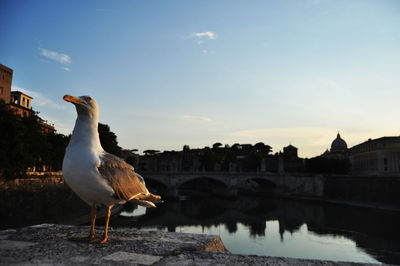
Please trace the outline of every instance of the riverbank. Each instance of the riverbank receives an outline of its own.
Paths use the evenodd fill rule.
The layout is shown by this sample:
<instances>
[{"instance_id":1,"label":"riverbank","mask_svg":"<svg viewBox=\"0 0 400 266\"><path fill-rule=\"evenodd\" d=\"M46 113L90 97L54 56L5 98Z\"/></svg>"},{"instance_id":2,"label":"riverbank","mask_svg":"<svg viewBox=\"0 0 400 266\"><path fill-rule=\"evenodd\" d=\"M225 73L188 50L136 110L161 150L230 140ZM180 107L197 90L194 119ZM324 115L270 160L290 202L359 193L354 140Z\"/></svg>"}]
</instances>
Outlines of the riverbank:
<instances>
[{"instance_id":1,"label":"riverbank","mask_svg":"<svg viewBox=\"0 0 400 266\"><path fill-rule=\"evenodd\" d=\"M90 220L90 207L77 196L68 186L64 181L61 171L55 173L48 173L31 175L27 178L3 181L5 180L0 180L0 217L2 217L0 225L0 229L17 228L34 224L47 223L56 223L71 224L75 225L88 223ZM97 218L101 218L106 216L106 210L102 208L97 211ZM112 215L119 213L123 207L121 204L112 208Z\"/></svg>"},{"instance_id":2,"label":"riverbank","mask_svg":"<svg viewBox=\"0 0 400 266\"><path fill-rule=\"evenodd\" d=\"M5 265L15 264L24 265L92 265L96 264L107 265L218 265L329 265L365 265L365 263L357 263L299 259L276 257L231 254L225 247L223 242L218 236L197 234L177 233L128 229L118 230L110 230L108 243L102 244L91 244L83 242L68 240L72 237L88 235L89 226L73 226L45 224L11 230L0 231L0 264ZM96 233L100 234L102 229L97 227Z\"/></svg>"},{"instance_id":3,"label":"riverbank","mask_svg":"<svg viewBox=\"0 0 400 266\"><path fill-rule=\"evenodd\" d=\"M44 223L56 223L77 224L86 223L88 219L88 213L90 213L90 208L81 200L75 195L65 183L61 174L53 175L31 176L21 179L9 180L0 182L0 216L2 217L0 225L0 230L5 229L23 227L28 225Z\"/></svg>"},{"instance_id":4,"label":"riverbank","mask_svg":"<svg viewBox=\"0 0 400 266\"><path fill-rule=\"evenodd\" d=\"M33 174L33 173L29 174L26 178L20 178L9 180L0 180L0 191L39 191L44 189L48 189L67 188L67 186L64 181L64 179L61 172L50 172L48 173L37 173Z\"/></svg>"},{"instance_id":5,"label":"riverbank","mask_svg":"<svg viewBox=\"0 0 400 266\"><path fill-rule=\"evenodd\" d=\"M315 202L329 203L336 204L345 205L349 206L367 208L383 210L387 211L400 212L400 206L393 204L378 203L370 202L362 202L358 201L342 200L338 199L320 198L314 197L300 196L295 195L293 196L287 196L288 199L296 199Z\"/></svg>"}]
</instances>

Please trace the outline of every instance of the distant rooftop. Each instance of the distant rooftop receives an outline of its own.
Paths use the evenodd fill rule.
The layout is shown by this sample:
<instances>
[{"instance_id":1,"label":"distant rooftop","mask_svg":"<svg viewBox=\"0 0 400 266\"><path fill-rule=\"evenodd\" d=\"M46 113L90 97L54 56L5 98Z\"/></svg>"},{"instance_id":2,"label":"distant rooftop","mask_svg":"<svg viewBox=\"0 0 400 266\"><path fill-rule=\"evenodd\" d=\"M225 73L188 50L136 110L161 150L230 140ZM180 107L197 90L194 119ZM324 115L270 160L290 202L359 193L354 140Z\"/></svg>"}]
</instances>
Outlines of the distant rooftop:
<instances>
[{"instance_id":1,"label":"distant rooftop","mask_svg":"<svg viewBox=\"0 0 400 266\"><path fill-rule=\"evenodd\" d=\"M7 71L11 73L13 73L13 70L10 68L2 64L0 64L0 68Z\"/></svg>"},{"instance_id":2,"label":"distant rooftop","mask_svg":"<svg viewBox=\"0 0 400 266\"><path fill-rule=\"evenodd\" d=\"M18 91L11 91L11 94L21 94L25 96L31 98L29 99L33 99L34 98L22 92Z\"/></svg>"},{"instance_id":3,"label":"distant rooftop","mask_svg":"<svg viewBox=\"0 0 400 266\"><path fill-rule=\"evenodd\" d=\"M385 136L375 139L371 139L371 138L366 141L363 142L352 147L352 148L350 149L355 150L353 149L361 146L365 144L367 144L379 142L396 142L400 142L400 136Z\"/></svg>"}]
</instances>

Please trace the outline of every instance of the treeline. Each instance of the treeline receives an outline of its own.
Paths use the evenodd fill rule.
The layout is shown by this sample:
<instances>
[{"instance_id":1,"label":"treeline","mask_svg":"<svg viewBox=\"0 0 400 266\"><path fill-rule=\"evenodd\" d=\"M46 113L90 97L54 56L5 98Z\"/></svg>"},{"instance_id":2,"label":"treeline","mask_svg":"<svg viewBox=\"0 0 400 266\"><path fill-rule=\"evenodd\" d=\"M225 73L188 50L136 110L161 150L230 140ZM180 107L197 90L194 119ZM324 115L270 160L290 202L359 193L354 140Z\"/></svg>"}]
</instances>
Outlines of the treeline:
<instances>
[{"instance_id":1,"label":"treeline","mask_svg":"<svg viewBox=\"0 0 400 266\"><path fill-rule=\"evenodd\" d=\"M269 161L273 160L275 157L270 154L272 151L272 147L261 142L254 145L246 144L245 145L237 143L231 146L227 145L224 146L220 143L213 144L212 148L204 148L200 156L201 169L208 171L218 170L225 171L232 170L232 167L236 168L240 168L241 171L255 171L260 169L261 161L263 159L269 159Z\"/></svg>"},{"instance_id":2,"label":"treeline","mask_svg":"<svg viewBox=\"0 0 400 266\"><path fill-rule=\"evenodd\" d=\"M43 133L40 118L36 112L32 112L31 116L27 117L22 117L14 113L5 102L0 100L0 174L3 179L12 179L18 177L25 177L28 170L45 171L58 171L62 169L62 163L66 148L69 142L70 136L56 133ZM108 125L99 123L100 142L105 150L116 155L120 155L121 149L118 144L116 135L111 131Z\"/></svg>"},{"instance_id":3,"label":"treeline","mask_svg":"<svg viewBox=\"0 0 400 266\"><path fill-rule=\"evenodd\" d=\"M182 151L166 151L162 152L155 150L144 150L145 155L140 157L133 165L140 171L230 171L228 172L243 171L252 172L260 170L267 171L276 171L278 166L278 153L271 155L272 147L261 142L254 145L248 144L241 144L237 143L230 146L217 142L210 147L206 147L199 149L192 149L187 145L183 146Z\"/></svg>"}]
</instances>

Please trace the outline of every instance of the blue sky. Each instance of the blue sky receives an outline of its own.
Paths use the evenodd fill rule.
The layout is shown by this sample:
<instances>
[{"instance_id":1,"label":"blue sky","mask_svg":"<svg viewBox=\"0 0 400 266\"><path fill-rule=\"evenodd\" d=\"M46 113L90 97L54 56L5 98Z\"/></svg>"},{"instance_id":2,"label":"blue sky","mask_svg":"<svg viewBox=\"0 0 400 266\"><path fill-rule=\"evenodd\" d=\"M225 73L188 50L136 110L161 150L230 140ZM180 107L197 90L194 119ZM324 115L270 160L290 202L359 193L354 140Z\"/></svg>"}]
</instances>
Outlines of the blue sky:
<instances>
[{"instance_id":1,"label":"blue sky","mask_svg":"<svg viewBox=\"0 0 400 266\"><path fill-rule=\"evenodd\" d=\"M54 124L59 132L69 134L72 130L76 116L73 106L61 100L64 94L89 95L95 98L100 106L100 122L108 124L118 137L119 144L125 148L169 150L180 150L186 144L193 148L209 146L216 142L227 144L263 142L272 146L275 153L290 143L299 148L299 156L310 157L323 153L339 131L350 147L369 138L400 135L400 123L398 119L400 92L400 1L309 0L263 1L61 1L15 1L1 0L2 38L0 45L0 63L14 69L13 90L21 90L34 97L33 107L45 119Z\"/></svg>"}]
</instances>

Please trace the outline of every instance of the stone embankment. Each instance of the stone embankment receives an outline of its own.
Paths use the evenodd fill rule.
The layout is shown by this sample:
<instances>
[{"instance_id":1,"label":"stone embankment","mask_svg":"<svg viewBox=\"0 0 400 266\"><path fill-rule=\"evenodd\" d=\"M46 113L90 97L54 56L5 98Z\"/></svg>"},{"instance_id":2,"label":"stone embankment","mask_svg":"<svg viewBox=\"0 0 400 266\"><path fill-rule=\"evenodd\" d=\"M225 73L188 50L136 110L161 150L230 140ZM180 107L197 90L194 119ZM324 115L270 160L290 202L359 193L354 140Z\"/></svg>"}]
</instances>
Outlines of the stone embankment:
<instances>
[{"instance_id":1,"label":"stone embankment","mask_svg":"<svg viewBox=\"0 0 400 266\"><path fill-rule=\"evenodd\" d=\"M157 231L148 231L129 229L119 229L110 231L108 243L102 244L91 244L86 242L69 240L73 237L88 235L89 226L73 226L44 224L24 228L0 231L0 265L16 264L21 265L151 265L362 265L355 263L309 260L274 257L267 257L248 255L240 255L230 254L219 237L210 235L179 233L173 233ZM103 231L96 231L98 235Z\"/></svg>"}]
</instances>

